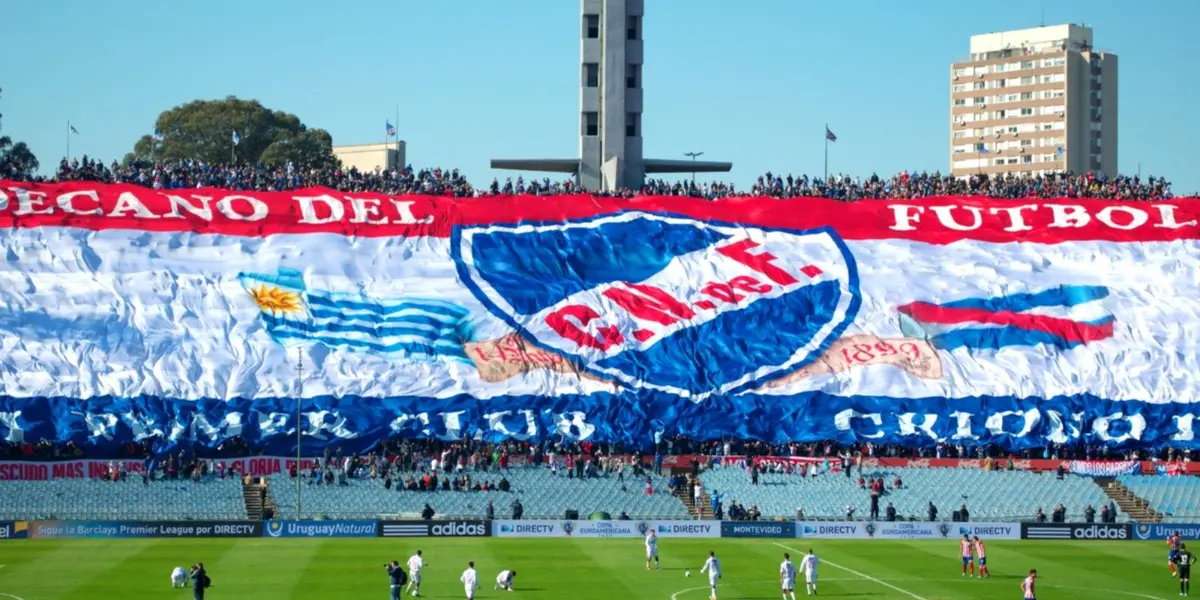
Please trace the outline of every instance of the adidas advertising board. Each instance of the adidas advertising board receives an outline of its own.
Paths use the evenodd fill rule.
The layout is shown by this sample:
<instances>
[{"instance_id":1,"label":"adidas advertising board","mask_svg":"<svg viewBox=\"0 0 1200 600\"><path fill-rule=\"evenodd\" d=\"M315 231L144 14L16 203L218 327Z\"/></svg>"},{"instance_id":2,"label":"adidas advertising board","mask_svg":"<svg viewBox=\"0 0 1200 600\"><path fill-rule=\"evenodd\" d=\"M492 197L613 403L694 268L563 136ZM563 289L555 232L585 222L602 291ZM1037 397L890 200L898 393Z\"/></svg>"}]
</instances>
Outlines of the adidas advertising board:
<instances>
[{"instance_id":1,"label":"adidas advertising board","mask_svg":"<svg viewBox=\"0 0 1200 600\"><path fill-rule=\"evenodd\" d=\"M491 522L483 520L449 520L445 521L379 521L378 526L378 537L488 537L492 535L492 527Z\"/></svg>"},{"instance_id":2,"label":"adidas advertising board","mask_svg":"<svg viewBox=\"0 0 1200 600\"><path fill-rule=\"evenodd\" d=\"M1166 523L1162 524L1133 524L1133 533L1134 539L1143 541L1152 540L1165 540L1175 532L1179 532L1185 540L1191 540L1200 539L1200 523Z\"/></svg>"},{"instance_id":3,"label":"adidas advertising board","mask_svg":"<svg viewBox=\"0 0 1200 600\"><path fill-rule=\"evenodd\" d=\"M1121 541L1133 539L1133 527L1128 524L1077 524L1027 523L1021 523L1021 539L1036 540L1082 540Z\"/></svg>"}]
</instances>

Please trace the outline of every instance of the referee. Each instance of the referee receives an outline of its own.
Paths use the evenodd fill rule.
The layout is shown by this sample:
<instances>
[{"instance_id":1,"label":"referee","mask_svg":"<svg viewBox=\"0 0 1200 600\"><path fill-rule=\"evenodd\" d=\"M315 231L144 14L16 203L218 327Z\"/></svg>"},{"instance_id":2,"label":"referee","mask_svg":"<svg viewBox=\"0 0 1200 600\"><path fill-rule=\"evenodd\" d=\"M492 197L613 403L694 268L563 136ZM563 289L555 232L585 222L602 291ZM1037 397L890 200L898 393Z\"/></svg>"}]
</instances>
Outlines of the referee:
<instances>
[{"instance_id":1,"label":"referee","mask_svg":"<svg viewBox=\"0 0 1200 600\"><path fill-rule=\"evenodd\" d=\"M1190 591L1190 568L1197 560L1195 556L1191 552L1187 550L1185 544L1181 544L1179 550L1174 559L1177 569L1179 579L1181 596L1188 596Z\"/></svg>"},{"instance_id":2,"label":"referee","mask_svg":"<svg viewBox=\"0 0 1200 600\"><path fill-rule=\"evenodd\" d=\"M390 580L390 596L391 600L400 600L403 587L406 582L407 576L403 568L400 567L399 562L394 560L390 563L385 563L384 565Z\"/></svg>"}]
</instances>

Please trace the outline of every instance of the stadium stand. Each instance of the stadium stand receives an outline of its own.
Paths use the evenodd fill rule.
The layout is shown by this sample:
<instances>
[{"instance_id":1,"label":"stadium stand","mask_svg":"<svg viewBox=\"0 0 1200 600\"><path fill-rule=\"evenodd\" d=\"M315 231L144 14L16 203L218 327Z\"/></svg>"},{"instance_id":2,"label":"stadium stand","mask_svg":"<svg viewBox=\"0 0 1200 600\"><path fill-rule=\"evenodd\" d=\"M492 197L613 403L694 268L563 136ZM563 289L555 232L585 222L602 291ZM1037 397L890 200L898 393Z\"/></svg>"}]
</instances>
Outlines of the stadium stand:
<instances>
[{"instance_id":1,"label":"stadium stand","mask_svg":"<svg viewBox=\"0 0 1200 600\"><path fill-rule=\"evenodd\" d=\"M107 481L99 479L59 479L47 481L6 481L0 485L0 520L66 519L73 520L200 520L237 520L246 518L241 481L237 478L222 479L210 478L198 482L187 480L157 481L146 485L138 477L124 481Z\"/></svg>"},{"instance_id":2,"label":"stadium stand","mask_svg":"<svg viewBox=\"0 0 1200 600\"><path fill-rule=\"evenodd\" d=\"M1200 478L1190 476L1180 477L1124 475L1117 478L1118 482L1149 503L1152 508L1163 516L1165 522L1195 522L1200 519Z\"/></svg>"},{"instance_id":3,"label":"stadium stand","mask_svg":"<svg viewBox=\"0 0 1200 600\"><path fill-rule=\"evenodd\" d=\"M508 179L502 183L495 179L486 187L474 187L459 170L436 168L365 172L354 169L309 169L295 165L223 165L194 160L149 162L136 160L123 165L114 161L109 165L85 156L82 160L61 161L55 176L47 178L14 171L2 174L4 179L35 181L90 181L138 185L160 189L208 187L242 190L278 191L310 187L326 187L347 192L371 192L389 194L423 194L460 197L491 196L516 194L551 195L579 193L571 181ZM911 173L907 171L890 176L853 177L845 175L813 176L765 173L748 189L739 189L731 184L648 180L640 190L622 189L598 194L608 196L669 195L712 199L731 196L766 196L778 198L827 197L845 201L865 199L906 199L944 195L973 195L1007 199L1028 198L1088 198L1145 201L1172 199L1171 183L1162 177L1118 176L1112 177L1065 173L1038 177L977 175L962 179L939 173Z\"/></svg>"},{"instance_id":4,"label":"stadium stand","mask_svg":"<svg viewBox=\"0 0 1200 600\"><path fill-rule=\"evenodd\" d=\"M418 491L386 489L381 479L351 478L343 485L309 485L307 481L302 482L302 507L306 514L333 519L353 519L400 515L411 517L420 515L426 503L432 507L439 518L480 518L485 517L488 501L492 500L497 518L509 518L514 500L519 499L524 509L523 519L561 519L567 509L577 510L583 518L595 512L609 512L614 517L623 512L636 519L688 519L688 513L683 504L669 493L662 477L652 475L654 494L646 494L644 480L627 477L623 481L611 476L579 479L553 474L545 468L515 468L502 474L511 484L511 491ZM268 476L268 484L277 515L286 517L295 513L295 480L285 474ZM401 482L409 477L421 478L422 472L400 472ZM494 482L501 476L492 472L488 478Z\"/></svg>"},{"instance_id":5,"label":"stadium stand","mask_svg":"<svg viewBox=\"0 0 1200 600\"><path fill-rule=\"evenodd\" d=\"M880 501L881 509L889 502L894 505L899 518L925 520L930 501L939 509L939 519L950 519L951 511L966 503L973 521L1004 521L1031 520L1040 507L1049 516L1054 506L1061 504L1068 508L1068 520L1082 521L1084 507L1091 505L1098 509L1110 500L1091 479L1071 476L1059 481L1053 474L1022 471L984 471L975 469L923 468L890 468L885 470L863 470L863 477L883 477L889 487ZM837 473L825 472L814 477L801 477L795 474L763 473L755 486L744 469L733 467L718 467L702 473L701 478L708 492L718 492L727 504L737 503L747 508L754 504L764 519L794 518L800 508L808 519L846 519L846 507L855 507L855 519L865 520L870 501L868 491L859 487L857 471L849 478ZM904 485L896 490L891 484L898 476Z\"/></svg>"}]
</instances>

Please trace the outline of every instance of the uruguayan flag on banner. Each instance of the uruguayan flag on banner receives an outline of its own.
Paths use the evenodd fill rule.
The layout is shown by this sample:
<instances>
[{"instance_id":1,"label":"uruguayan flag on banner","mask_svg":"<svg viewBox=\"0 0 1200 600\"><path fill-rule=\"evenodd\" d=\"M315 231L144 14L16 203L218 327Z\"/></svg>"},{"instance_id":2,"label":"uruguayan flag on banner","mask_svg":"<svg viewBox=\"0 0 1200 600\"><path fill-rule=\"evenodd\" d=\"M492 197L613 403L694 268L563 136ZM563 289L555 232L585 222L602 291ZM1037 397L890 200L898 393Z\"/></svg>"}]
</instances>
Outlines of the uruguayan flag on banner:
<instances>
[{"instance_id":1,"label":"uruguayan flag on banner","mask_svg":"<svg viewBox=\"0 0 1200 600\"><path fill-rule=\"evenodd\" d=\"M281 268L277 275L241 273L239 279L262 312L262 317L271 336L285 346L315 343L369 353L393 356L414 360L436 360L469 361L463 347L470 335L467 309L456 304L435 299L411 298L383 301L356 294L307 290L300 271Z\"/></svg>"},{"instance_id":2,"label":"uruguayan flag on banner","mask_svg":"<svg viewBox=\"0 0 1200 600\"><path fill-rule=\"evenodd\" d=\"M1033 293L1022 293L984 298L970 298L941 303L915 302L898 307L902 328L907 334L928 339L937 347L950 350L962 347L973 349L997 349L1010 346L1034 346L1042 344L1065 349L1113 337L1115 319L1102 302L1110 293L1105 286L1065 285Z\"/></svg>"}]
</instances>

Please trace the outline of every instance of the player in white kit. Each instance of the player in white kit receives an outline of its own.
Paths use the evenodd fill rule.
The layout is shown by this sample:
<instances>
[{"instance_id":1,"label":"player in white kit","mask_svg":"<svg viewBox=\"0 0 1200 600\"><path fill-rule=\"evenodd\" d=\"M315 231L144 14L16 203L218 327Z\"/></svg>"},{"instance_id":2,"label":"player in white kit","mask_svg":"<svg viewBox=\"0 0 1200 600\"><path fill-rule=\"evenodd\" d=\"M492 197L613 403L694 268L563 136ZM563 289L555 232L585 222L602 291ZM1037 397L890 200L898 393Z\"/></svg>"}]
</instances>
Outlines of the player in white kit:
<instances>
[{"instance_id":1,"label":"player in white kit","mask_svg":"<svg viewBox=\"0 0 1200 600\"><path fill-rule=\"evenodd\" d=\"M182 567L177 567L172 570L171 576L172 588L180 588L187 587L189 579L188 572Z\"/></svg>"},{"instance_id":2,"label":"player in white kit","mask_svg":"<svg viewBox=\"0 0 1200 600\"><path fill-rule=\"evenodd\" d=\"M654 530L650 530L645 539L646 559L646 569L650 571L652 560L654 563L656 568L660 569L661 567L658 556L657 543L657 537Z\"/></svg>"},{"instance_id":3,"label":"player in white kit","mask_svg":"<svg viewBox=\"0 0 1200 600\"><path fill-rule=\"evenodd\" d=\"M468 563L468 567L463 573L460 580L464 585L467 600L474 600L474 593L477 586L477 575L473 561Z\"/></svg>"},{"instance_id":4,"label":"player in white kit","mask_svg":"<svg viewBox=\"0 0 1200 600\"><path fill-rule=\"evenodd\" d=\"M806 590L808 595L817 595L817 569L819 562L812 549L810 549L803 559L800 566L800 570L804 573L806 581Z\"/></svg>"},{"instance_id":5,"label":"player in white kit","mask_svg":"<svg viewBox=\"0 0 1200 600\"><path fill-rule=\"evenodd\" d=\"M795 600L795 595L794 591L796 570L794 565L790 559L790 554L785 553L783 562L781 563L779 572L781 581L782 595L784 600L788 600L790 594L791 600Z\"/></svg>"},{"instance_id":6,"label":"player in white kit","mask_svg":"<svg viewBox=\"0 0 1200 600\"><path fill-rule=\"evenodd\" d=\"M504 570L497 576L495 589L502 590L513 591L513 583L516 573L514 570Z\"/></svg>"},{"instance_id":7,"label":"player in white kit","mask_svg":"<svg viewBox=\"0 0 1200 600\"><path fill-rule=\"evenodd\" d=\"M710 592L710 600L717 600L717 584L722 575L721 568L719 560L715 556L715 552L710 551L710 554L701 570L702 575L707 572L709 578Z\"/></svg>"},{"instance_id":8,"label":"player in white kit","mask_svg":"<svg viewBox=\"0 0 1200 600\"><path fill-rule=\"evenodd\" d=\"M419 596L421 583L421 572L425 565L421 550L418 549L414 555L409 558L407 564L409 572L409 583L405 590L407 594L410 590L415 598Z\"/></svg>"}]
</instances>

